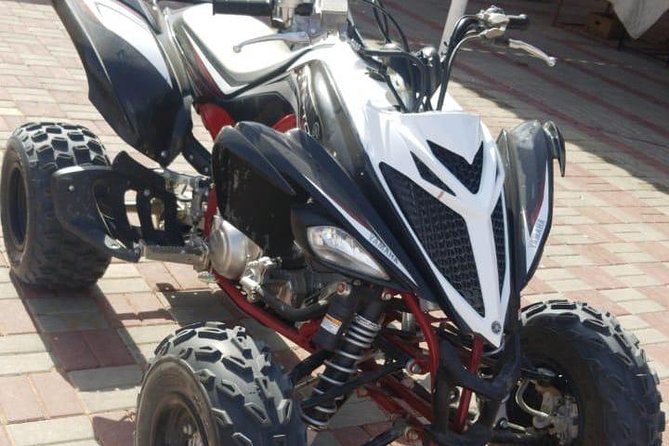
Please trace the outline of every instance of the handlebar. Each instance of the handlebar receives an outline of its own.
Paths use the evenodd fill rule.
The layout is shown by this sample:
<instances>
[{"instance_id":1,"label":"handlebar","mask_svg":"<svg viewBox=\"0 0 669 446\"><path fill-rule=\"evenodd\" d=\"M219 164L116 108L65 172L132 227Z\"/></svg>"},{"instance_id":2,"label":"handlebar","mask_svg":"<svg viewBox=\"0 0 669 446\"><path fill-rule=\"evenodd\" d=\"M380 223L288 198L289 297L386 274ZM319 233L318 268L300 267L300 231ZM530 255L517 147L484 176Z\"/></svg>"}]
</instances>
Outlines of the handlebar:
<instances>
[{"instance_id":1,"label":"handlebar","mask_svg":"<svg viewBox=\"0 0 669 446\"><path fill-rule=\"evenodd\" d=\"M213 0L213 13L218 14L245 15L254 16L263 16L267 17L271 16L274 9L275 0Z\"/></svg>"},{"instance_id":2,"label":"handlebar","mask_svg":"<svg viewBox=\"0 0 669 446\"><path fill-rule=\"evenodd\" d=\"M525 14L518 15L507 15L509 21L507 25L507 29L518 30L527 30L530 24L529 17Z\"/></svg>"}]
</instances>

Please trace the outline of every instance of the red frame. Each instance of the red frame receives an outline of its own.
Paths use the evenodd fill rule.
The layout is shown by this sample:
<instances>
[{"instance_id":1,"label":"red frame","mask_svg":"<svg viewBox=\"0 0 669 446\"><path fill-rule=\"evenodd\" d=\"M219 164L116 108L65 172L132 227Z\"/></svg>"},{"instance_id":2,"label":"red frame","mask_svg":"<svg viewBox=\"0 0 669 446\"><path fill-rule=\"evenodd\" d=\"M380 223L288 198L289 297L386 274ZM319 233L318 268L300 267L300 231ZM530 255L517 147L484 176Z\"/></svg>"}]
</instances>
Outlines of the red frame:
<instances>
[{"instance_id":1,"label":"red frame","mask_svg":"<svg viewBox=\"0 0 669 446\"><path fill-rule=\"evenodd\" d=\"M366 386L369 395L388 413L401 416L410 421L421 432L424 423L418 418L422 418L432 421L433 414L431 401L426 401L417 395L392 376L386 376L379 381L383 386L370 385ZM248 301L246 297L232 281L214 272L218 284L240 310L269 328L274 330L307 351L312 352L316 350L311 341L320 324L320 320L315 320L301 325L299 330L287 324L272 314ZM401 298L407 307L415 317L427 345L427 354L417 346L412 346L401 340L389 337L388 340L411 356L422 369L430 373L433 392L439 363L439 344L432 322L441 322L422 310L415 295L410 293L400 293ZM214 104L198 104L197 110L211 136L215 138L224 126L236 124L234 119L222 108ZM456 418L455 429L461 432L464 427L472 393L468 388L463 390ZM205 235L209 234L218 203L215 188L209 190L207 210L205 214L204 229ZM468 369L473 372L479 367L484 341L475 337ZM272 127L278 131L285 132L299 126L295 114L287 114ZM373 369L375 365L367 365L368 369ZM386 290L394 295L398 294L391 290ZM399 403L395 398L409 406Z\"/></svg>"}]
</instances>

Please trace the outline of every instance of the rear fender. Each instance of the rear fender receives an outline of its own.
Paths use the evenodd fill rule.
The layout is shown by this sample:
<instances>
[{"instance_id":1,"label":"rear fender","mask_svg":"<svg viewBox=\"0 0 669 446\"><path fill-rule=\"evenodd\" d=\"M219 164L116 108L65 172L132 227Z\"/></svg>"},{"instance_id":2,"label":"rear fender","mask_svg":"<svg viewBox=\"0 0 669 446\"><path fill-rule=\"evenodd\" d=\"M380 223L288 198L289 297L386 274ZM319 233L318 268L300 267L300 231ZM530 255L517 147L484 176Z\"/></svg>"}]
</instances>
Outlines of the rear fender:
<instances>
[{"instance_id":1,"label":"rear fender","mask_svg":"<svg viewBox=\"0 0 669 446\"><path fill-rule=\"evenodd\" d=\"M551 120L542 125L539 121L526 121L510 131L504 130L498 139L497 144L502 156L506 170L505 195L513 238L511 245L515 247L514 253L515 281L518 291L522 290L533 276L539 263L552 225L554 188L554 160L558 161L560 172L564 177L566 158L564 141L556 126Z\"/></svg>"},{"instance_id":2,"label":"rear fender","mask_svg":"<svg viewBox=\"0 0 669 446\"><path fill-rule=\"evenodd\" d=\"M165 39L165 34L158 34L160 14L146 6L142 0L56 0L53 5L64 24L81 58L88 80L90 100L117 134L130 145L164 166L168 165L184 148L193 143L190 110L182 90L183 68L179 67L176 60L167 56L169 39Z\"/></svg>"},{"instance_id":3,"label":"rear fender","mask_svg":"<svg viewBox=\"0 0 669 446\"><path fill-rule=\"evenodd\" d=\"M218 191L220 211L225 218L262 246L272 237L283 236L288 238L291 246L294 239L291 224L291 209L303 206L308 202L319 206L332 221L353 235L389 273L392 282L384 285L399 287L404 290L420 291L420 296L433 301L431 294L406 254L367 198L352 179L320 143L301 130L293 130L283 134L261 124L241 122L235 128L227 127L222 130L216 140L213 152L214 168L214 180ZM237 180L254 181L254 186L243 185ZM260 208L250 209L249 203L261 204Z\"/></svg>"}]
</instances>

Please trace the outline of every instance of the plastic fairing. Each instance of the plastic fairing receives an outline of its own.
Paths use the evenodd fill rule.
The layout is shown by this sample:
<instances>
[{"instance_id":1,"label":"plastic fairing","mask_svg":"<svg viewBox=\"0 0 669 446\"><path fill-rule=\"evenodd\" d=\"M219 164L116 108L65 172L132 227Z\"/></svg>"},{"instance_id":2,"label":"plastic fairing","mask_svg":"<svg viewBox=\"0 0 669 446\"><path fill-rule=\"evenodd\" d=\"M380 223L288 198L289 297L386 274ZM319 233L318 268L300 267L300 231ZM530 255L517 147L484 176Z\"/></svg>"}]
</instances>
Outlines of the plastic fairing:
<instances>
[{"instance_id":1,"label":"plastic fairing","mask_svg":"<svg viewBox=\"0 0 669 446\"><path fill-rule=\"evenodd\" d=\"M131 0L132 7L115 0L54 0L55 8L72 39L81 59L88 78L89 98L112 128L125 142L164 166L169 164L187 145L193 143L190 109L185 101L174 60L168 60L164 45L169 45L169 41L158 34L160 14L152 15L141 2Z\"/></svg>"}]
</instances>

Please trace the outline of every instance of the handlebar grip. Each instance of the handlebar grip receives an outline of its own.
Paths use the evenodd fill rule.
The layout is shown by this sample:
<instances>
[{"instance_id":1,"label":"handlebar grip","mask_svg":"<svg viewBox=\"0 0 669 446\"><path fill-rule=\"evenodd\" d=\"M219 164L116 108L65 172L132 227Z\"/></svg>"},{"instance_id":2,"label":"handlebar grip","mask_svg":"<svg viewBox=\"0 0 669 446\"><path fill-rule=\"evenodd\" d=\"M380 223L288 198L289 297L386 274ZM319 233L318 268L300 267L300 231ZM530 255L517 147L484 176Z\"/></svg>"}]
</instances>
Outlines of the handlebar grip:
<instances>
[{"instance_id":1,"label":"handlebar grip","mask_svg":"<svg viewBox=\"0 0 669 446\"><path fill-rule=\"evenodd\" d=\"M525 30L529 27L530 23L529 17L525 14L521 14L519 15L508 15L509 21L507 27L507 29L521 30Z\"/></svg>"},{"instance_id":2,"label":"handlebar grip","mask_svg":"<svg viewBox=\"0 0 669 446\"><path fill-rule=\"evenodd\" d=\"M213 10L214 14L246 15L253 16L271 16L274 8L274 0L213 0Z\"/></svg>"}]
</instances>

